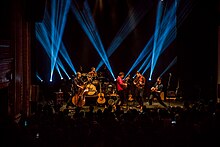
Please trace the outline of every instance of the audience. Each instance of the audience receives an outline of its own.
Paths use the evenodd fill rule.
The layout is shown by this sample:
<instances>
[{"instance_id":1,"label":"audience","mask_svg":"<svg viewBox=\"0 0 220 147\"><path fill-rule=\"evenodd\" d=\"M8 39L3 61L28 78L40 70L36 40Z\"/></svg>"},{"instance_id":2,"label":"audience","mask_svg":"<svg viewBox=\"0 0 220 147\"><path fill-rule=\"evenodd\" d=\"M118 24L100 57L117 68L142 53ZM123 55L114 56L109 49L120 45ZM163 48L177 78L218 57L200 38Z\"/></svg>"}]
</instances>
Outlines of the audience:
<instances>
[{"instance_id":1,"label":"audience","mask_svg":"<svg viewBox=\"0 0 220 147\"><path fill-rule=\"evenodd\" d=\"M3 146L10 146L14 145L27 146L50 146L58 147L56 146L75 147L81 146L88 147L102 147L125 146L146 146L150 147L167 146L189 146L187 147L196 146L207 146L220 145L217 134L220 130L220 104L214 104L211 102L207 105L200 103L196 103L190 106L186 103L183 108L179 107L157 108L149 108L143 107L142 111L135 109L130 109L126 112L122 111L119 106L115 111L111 106L106 108L103 110L99 109L95 111L94 107L90 105L88 113L81 109L77 108L73 111L73 115L66 111L59 111L55 113L49 109L52 109L47 106L37 113L27 119L28 124L24 124L25 120L23 118L20 123L15 123L10 117L2 118L0 126L3 137Z\"/></svg>"}]
</instances>

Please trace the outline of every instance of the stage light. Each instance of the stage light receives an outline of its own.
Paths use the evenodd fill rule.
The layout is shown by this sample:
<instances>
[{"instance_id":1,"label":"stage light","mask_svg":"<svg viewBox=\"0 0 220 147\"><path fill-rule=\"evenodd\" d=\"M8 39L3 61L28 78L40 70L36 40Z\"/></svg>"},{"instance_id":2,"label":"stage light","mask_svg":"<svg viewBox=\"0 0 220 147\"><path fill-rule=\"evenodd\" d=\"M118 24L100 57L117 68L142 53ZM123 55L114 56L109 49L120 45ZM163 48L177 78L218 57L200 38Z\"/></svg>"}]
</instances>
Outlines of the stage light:
<instances>
[{"instance_id":1,"label":"stage light","mask_svg":"<svg viewBox=\"0 0 220 147\"><path fill-rule=\"evenodd\" d=\"M140 55L127 74L127 75L138 66L143 59L145 59L143 63L139 69L140 70L144 69L143 73L149 69L149 63L151 63L151 70L150 75L152 75L158 59L162 53L170 44L174 40L176 36L176 29L177 25L181 23L186 16L190 12L189 5L191 4L188 0L187 3L183 9L179 12L178 23L174 18L176 14L173 6L170 7L166 13L165 11L162 19L162 13L158 20L158 24L156 24L157 28L152 38L154 39L149 46L145 46L145 52ZM51 6L51 12L52 16L46 16L49 18L44 20L41 30L38 30L38 37L41 38L43 46L48 55L51 60L51 82L56 63L66 73L65 69L62 65L58 56L59 51L75 74L76 73L75 69L69 57L65 47L61 40L66 20L63 16L66 16L67 12L62 11L69 7L66 4L71 0L65 2L65 8L58 4L63 0L58 0L57 5L53 0L53 6ZM84 29L87 29L89 35L88 36L92 43L99 53L99 54L102 59L101 64L105 63L107 68L109 69L112 75L114 75L111 69L110 62L109 64L108 58L115 50L127 36L129 32L134 29L137 24L135 21L138 22L140 18L133 16L130 12L130 17L123 26L119 32L115 37L108 49L106 54L100 38L97 31L89 11L87 1L84 4L84 8L83 12L85 16L81 19L87 19L85 23ZM152 56L152 60L148 61L146 59L150 57L148 56ZM175 7L177 7L177 2L180 0L175 0ZM58 9L53 9L53 7L60 8ZM85 13L89 12L87 16L86 17ZM155 50L151 53L149 53L153 49ZM100 66L99 63L97 70ZM147 11L143 11L144 14ZM64 9L59 9L63 7ZM67 74L66 75L70 79Z\"/></svg>"},{"instance_id":2,"label":"stage light","mask_svg":"<svg viewBox=\"0 0 220 147\"><path fill-rule=\"evenodd\" d=\"M67 13L68 13L71 1L72 0L68 0L64 1L62 0L58 0L56 1L52 1L51 4L51 24L51 37L52 45L55 45L55 47L52 47L53 53L54 58L52 58L51 63L51 67L52 75L50 76L53 76L54 66L55 68L56 61L60 47L60 46L62 39L64 29L67 17Z\"/></svg>"},{"instance_id":3,"label":"stage light","mask_svg":"<svg viewBox=\"0 0 220 147\"><path fill-rule=\"evenodd\" d=\"M76 2L71 5L71 9L73 13L77 19L84 32L85 32L88 37L99 55L111 74L114 79L115 77L111 67L107 56L103 45L97 29L91 13L90 8L88 4L87 0L84 3L83 11L79 9L77 2Z\"/></svg>"},{"instance_id":4,"label":"stage light","mask_svg":"<svg viewBox=\"0 0 220 147\"><path fill-rule=\"evenodd\" d=\"M163 9L164 9L163 5L160 4L162 3L158 3L157 17L156 20L155 31L153 35L150 39L147 44L138 57L135 62L132 66L127 74L127 75L130 74L131 71L145 58L145 59L142 64L138 70L142 70L144 68L143 72L141 73L144 74L150 67L150 77L152 76L154 68L155 68L157 61L162 53L170 44L175 38L176 36L176 16L175 18L176 12L176 3L174 2L167 11L164 12L165 14L163 15Z\"/></svg>"},{"instance_id":5,"label":"stage light","mask_svg":"<svg viewBox=\"0 0 220 147\"><path fill-rule=\"evenodd\" d=\"M64 2L65 1L58 0L58 2L54 3L52 1L51 6L51 16L49 15L47 10L46 10L44 19L42 23L36 23L35 25L37 38L44 48L51 60L51 73L50 78L52 81L52 78L54 70L55 65L58 64L62 69L69 79L69 76L66 71L59 57L58 56L58 52L60 52L63 57L68 64L70 66L74 73L76 73L75 69L69 57L65 47L62 41L61 40L66 20L66 15L69 10L70 2L72 1L68 0ZM55 69L59 70L58 67L57 65Z\"/></svg>"},{"instance_id":6,"label":"stage light","mask_svg":"<svg viewBox=\"0 0 220 147\"><path fill-rule=\"evenodd\" d=\"M165 73L174 65L177 63L177 55L166 68L160 75L159 77L162 77L164 74Z\"/></svg>"},{"instance_id":7,"label":"stage light","mask_svg":"<svg viewBox=\"0 0 220 147\"><path fill-rule=\"evenodd\" d=\"M129 34L130 33L133 31L142 19L150 9L151 5L149 6L148 4L147 7L143 3L143 1L139 2L134 8L130 10L128 14L129 14L125 21L117 33L107 50L107 56L110 57L120 45ZM104 62L102 61L101 60L96 69L99 70L101 66L102 66Z\"/></svg>"},{"instance_id":8,"label":"stage light","mask_svg":"<svg viewBox=\"0 0 220 147\"><path fill-rule=\"evenodd\" d=\"M153 37L151 37L149 41L147 43L144 48L141 52L136 60L132 66L127 73L126 76L130 74L137 66L147 55L151 53L153 41Z\"/></svg>"},{"instance_id":9,"label":"stage light","mask_svg":"<svg viewBox=\"0 0 220 147\"><path fill-rule=\"evenodd\" d=\"M156 36L154 39L154 43L153 47L151 64L150 73L150 77L152 76L154 69L161 53L175 38L176 36L176 13L177 7L176 2L173 2L169 9L165 9L164 11L164 15L162 15L162 11L163 7L164 6L159 3L158 6L158 12L155 30L156 30L154 37L155 36Z\"/></svg>"},{"instance_id":10,"label":"stage light","mask_svg":"<svg viewBox=\"0 0 220 147\"><path fill-rule=\"evenodd\" d=\"M36 75L37 79L39 79L42 83L43 81L41 77L40 77L38 73L36 73Z\"/></svg>"}]
</instances>

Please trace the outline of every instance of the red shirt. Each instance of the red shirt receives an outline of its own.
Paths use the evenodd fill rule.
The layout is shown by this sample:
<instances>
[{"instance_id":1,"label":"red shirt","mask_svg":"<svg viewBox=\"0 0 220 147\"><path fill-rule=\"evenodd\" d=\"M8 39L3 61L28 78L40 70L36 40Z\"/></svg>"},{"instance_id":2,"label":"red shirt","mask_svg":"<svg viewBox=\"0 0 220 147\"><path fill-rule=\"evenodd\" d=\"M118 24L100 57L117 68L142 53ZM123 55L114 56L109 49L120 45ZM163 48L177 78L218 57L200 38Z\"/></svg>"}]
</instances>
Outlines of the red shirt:
<instances>
[{"instance_id":1,"label":"red shirt","mask_svg":"<svg viewBox=\"0 0 220 147\"><path fill-rule=\"evenodd\" d=\"M123 83L125 82L123 80L119 75L116 80L117 84L116 84L118 92L119 91L124 90L123 85L124 87Z\"/></svg>"}]
</instances>

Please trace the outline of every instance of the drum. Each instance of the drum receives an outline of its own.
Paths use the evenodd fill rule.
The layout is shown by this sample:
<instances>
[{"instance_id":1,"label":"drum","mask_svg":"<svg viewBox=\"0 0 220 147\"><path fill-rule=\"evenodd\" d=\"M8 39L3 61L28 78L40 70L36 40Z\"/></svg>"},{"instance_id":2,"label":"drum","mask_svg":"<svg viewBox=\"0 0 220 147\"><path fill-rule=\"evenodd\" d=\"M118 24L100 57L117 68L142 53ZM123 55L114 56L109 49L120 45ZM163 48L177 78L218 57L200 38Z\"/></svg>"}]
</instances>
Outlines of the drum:
<instances>
[{"instance_id":1,"label":"drum","mask_svg":"<svg viewBox=\"0 0 220 147\"><path fill-rule=\"evenodd\" d=\"M88 90L87 95L93 95L97 92L96 87L96 86L92 84L88 84L86 87Z\"/></svg>"},{"instance_id":2,"label":"drum","mask_svg":"<svg viewBox=\"0 0 220 147\"><path fill-rule=\"evenodd\" d=\"M87 73L82 73L82 75L81 73L82 77L86 77L87 75Z\"/></svg>"},{"instance_id":3,"label":"drum","mask_svg":"<svg viewBox=\"0 0 220 147\"><path fill-rule=\"evenodd\" d=\"M92 81L92 85L93 83L96 87L97 86L99 85L99 81L95 79L95 80Z\"/></svg>"},{"instance_id":4,"label":"drum","mask_svg":"<svg viewBox=\"0 0 220 147\"><path fill-rule=\"evenodd\" d=\"M115 94L113 94L109 96L108 99L108 104L111 105L116 105L114 104L119 105L120 105L119 102L120 98L119 100L119 95Z\"/></svg>"},{"instance_id":5,"label":"drum","mask_svg":"<svg viewBox=\"0 0 220 147\"><path fill-rule=\"evenodd\" d=\"M106 88L106 94L110 95L111 94L115 93L115 86L113 84L109 84Z\"/></svg>"}]
</instances>

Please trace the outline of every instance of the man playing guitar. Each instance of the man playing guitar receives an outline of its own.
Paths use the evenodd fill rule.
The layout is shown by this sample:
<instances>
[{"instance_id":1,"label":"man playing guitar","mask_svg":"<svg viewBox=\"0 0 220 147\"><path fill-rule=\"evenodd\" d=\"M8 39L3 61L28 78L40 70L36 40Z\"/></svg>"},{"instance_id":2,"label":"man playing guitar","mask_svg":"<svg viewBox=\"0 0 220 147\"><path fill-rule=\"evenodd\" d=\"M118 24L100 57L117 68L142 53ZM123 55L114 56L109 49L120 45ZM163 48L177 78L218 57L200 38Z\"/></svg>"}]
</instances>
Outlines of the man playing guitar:
<instances>
[{"instance_id":1,"label":"man playing guitar","mask_svg":"<svg viewBox=\"0 0 220 147\"><path fill-rule=\"evenodd\" d=\"M127 82L126 84L125 80L123 80L124 76L124 72L120 72L116 80L116 86L120 101L121 101L121 105L123 105L126 99L126 91L125 90L127 86Z\"/></svg>"},{"instance_id":2,"label":"man playing guitar","mask_svg":"<svg viewBox=\"0 0 220 147\"><path fill-rule=\"evenodd\" d=\"M139 108L143 107L143 103L144 91L145 83L146 81L144 76L138 71L136 72L136 76L133 82L133 83L135 86L135 95L136 99L139 104L137 107L141 107Z\"/></svg>"},{"instance_id":3,"label":"man playing guitar","mask_svg":"<svg viewBox=\"0 0 220 147\"><path fill-rule=\"evenodd\" d=\"M163 89L163 85L161 81L162 78L160 77L158 77L156 82L153 86L152 88L151 86L151 93L149 97L149 105L152 105L152 101L154 97L157 98L158 102L165 107L167 107L167 106L161 99L160 95Z\"/></svg>"}]
</instances>

